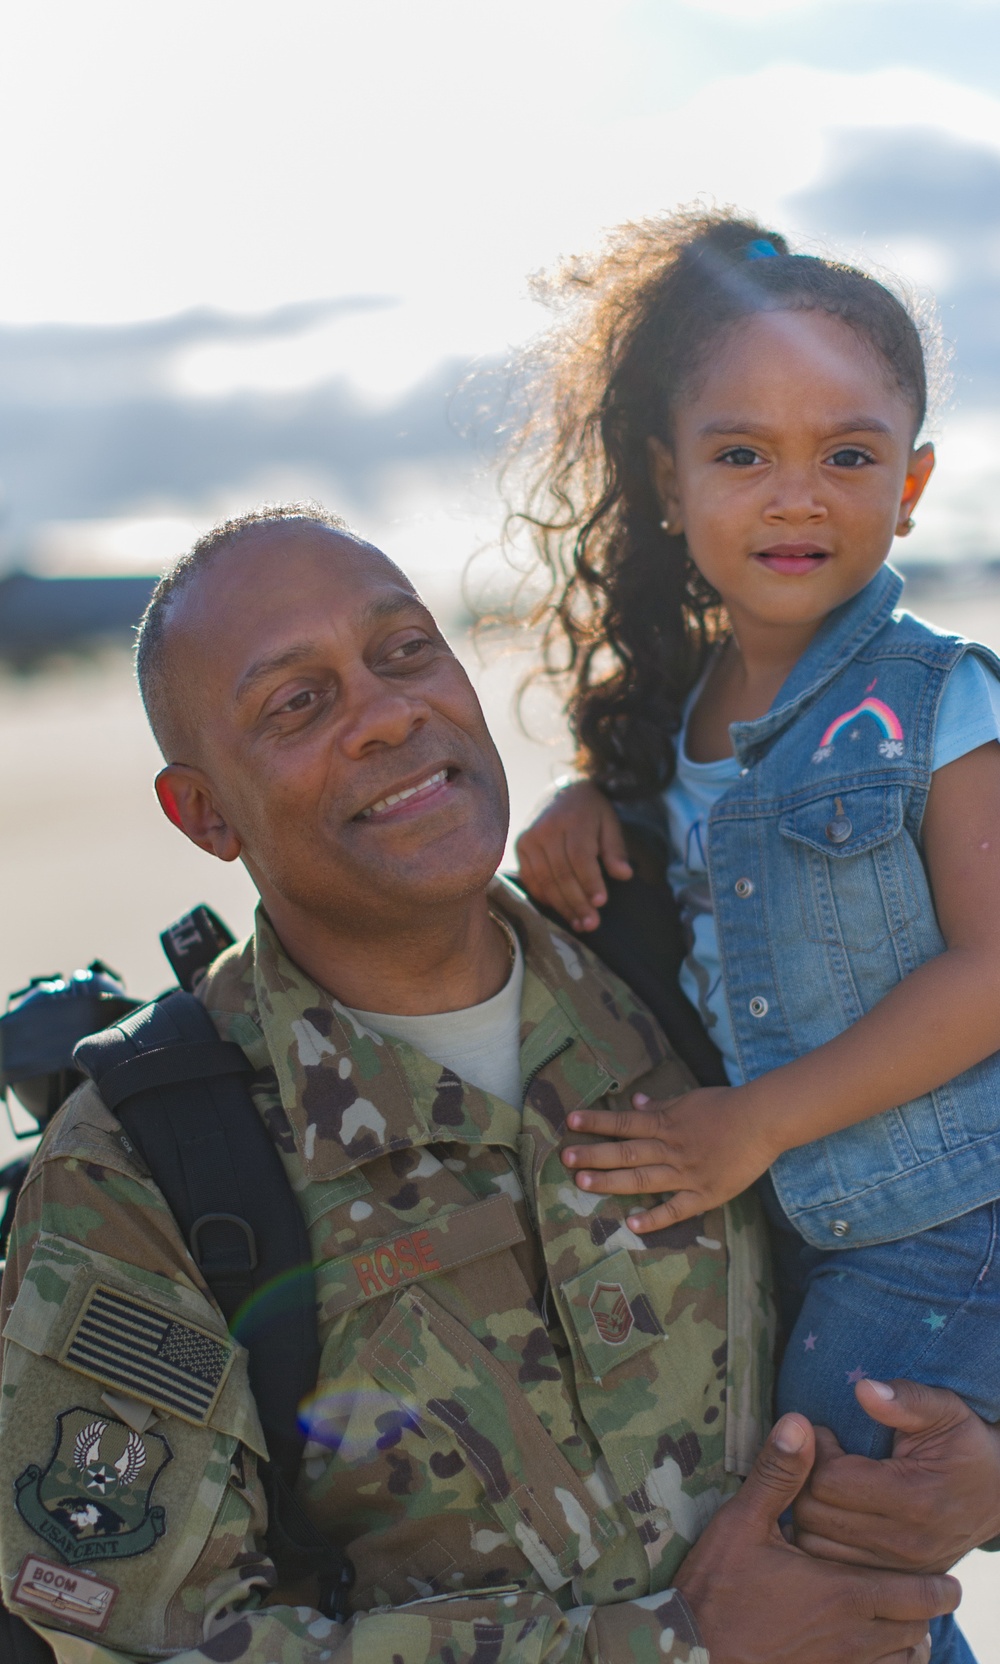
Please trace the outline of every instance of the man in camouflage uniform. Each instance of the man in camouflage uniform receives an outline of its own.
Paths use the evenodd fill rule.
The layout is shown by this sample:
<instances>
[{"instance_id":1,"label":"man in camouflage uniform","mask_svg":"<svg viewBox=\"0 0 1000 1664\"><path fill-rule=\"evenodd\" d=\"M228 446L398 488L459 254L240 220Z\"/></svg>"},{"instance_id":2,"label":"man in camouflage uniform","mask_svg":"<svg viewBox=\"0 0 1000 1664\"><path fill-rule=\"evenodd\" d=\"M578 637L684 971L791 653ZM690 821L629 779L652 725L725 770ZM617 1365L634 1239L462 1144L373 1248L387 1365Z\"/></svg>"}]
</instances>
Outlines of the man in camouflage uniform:
<instances>
[{"instance_id":1,"label":"man in camouflage uniform","mask_svg":"<svg viewBox=\"0 0 1000 1664\"><path fill-rule=\"evenodd\" d=\"M502 771L467 679L407 582L377 551L314 519L271 517L232 526L204 542L156 601L139 661L147 707L169 763L158 783L165 810L205 850L245 861L263 897L253 938L216 960L198 991L223 1038L239 1044L253 1064L252 1092L303 1208L316 1269L322 1355L297 1496L318 1527L346 1548L357 1571L350 1621L341 1628L316 1610L311 1589L281 1589L262 1545L267 1516L257 1465L267 1455L245 1362L151 1178L92 1086L81 1087L51 1127L22 1194L3 1290L4 1339L0 1445L0 1556L6 1604L45 1634L62 1664L170 1657L265 1664L542 1664L705 1664L770 1656L801 1664L914 1659L929 1617L956 1604L954 1580L874 1573L815 1561L784 1544L776 1520L809 1471L812 1431L792 1416L753 1467L766 1430L772 1328L759 1220L746 1198L690 1224L640 1238L628 1230L626 1199L584 1194L559 1159L567 1114L581 1105L668 1096L692 1084L647 1013L620 982L492 875L504 847L506 800ZM520 1103L505 1100L358 1020L355 1011L458 1011L493 998L521 955Z\"/></svg>"}]
</instances>

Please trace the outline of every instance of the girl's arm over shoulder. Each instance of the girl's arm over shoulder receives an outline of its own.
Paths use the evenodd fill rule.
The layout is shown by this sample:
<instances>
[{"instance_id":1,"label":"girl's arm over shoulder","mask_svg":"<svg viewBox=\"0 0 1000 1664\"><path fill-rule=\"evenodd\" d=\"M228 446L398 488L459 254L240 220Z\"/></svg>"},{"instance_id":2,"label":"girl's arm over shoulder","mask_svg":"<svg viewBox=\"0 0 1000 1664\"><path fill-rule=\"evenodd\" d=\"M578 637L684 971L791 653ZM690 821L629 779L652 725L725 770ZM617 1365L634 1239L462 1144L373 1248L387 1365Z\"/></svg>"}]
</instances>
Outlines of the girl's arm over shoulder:
<instances>
[{"instance_id":1,"label":"girl's arm over shoulder","mask_svg":"<svg viewBox=\"0 0 1000 1664\"><path fill-rule=\"evenodd\" d=\"M520 877L530 895L539 903L556 911L577 931L592 931L598 927L598 910L608 899L600 863L612 879L632 878L620 821L607 796L589 781L578 781L561 789L516 843Z\"/></svg>"}]
</instances>

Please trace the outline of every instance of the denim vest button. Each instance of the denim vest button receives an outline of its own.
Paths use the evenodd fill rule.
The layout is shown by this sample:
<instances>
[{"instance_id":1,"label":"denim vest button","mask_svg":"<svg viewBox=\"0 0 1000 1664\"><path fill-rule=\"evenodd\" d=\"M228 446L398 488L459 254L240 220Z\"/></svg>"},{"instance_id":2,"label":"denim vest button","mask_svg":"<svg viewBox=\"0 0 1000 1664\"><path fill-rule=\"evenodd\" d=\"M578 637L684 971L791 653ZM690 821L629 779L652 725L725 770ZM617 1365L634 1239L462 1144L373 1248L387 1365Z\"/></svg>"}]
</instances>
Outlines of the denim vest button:
<instances>
[{"instance_id":1,"label":"denim vest button","mask_svg":"<svg viewBox=\"0 0 1000 1664\"><path fill-rule=\"evenodd\" d=\"M834 805L835 811L833 818L826 826L825 830L828 840L835 844L842 844L850 838L853 830L852 822L846 814L840 797L836 797Z\"/></svg>"},{"instance_id":2,"label":"denim vest button","mask_svg":"<svg viewBox=\"0 0 1000 1664\"><path fill-rule=\"evenodd\" d=\"M752 1016L756 1018L761 1018L765 1016L770 1008L767 999L761 996L754 996L749 1003L749 1010Z\"/></svg>"},{"instance_id":3,"label":"denim vest button","mask_svg":"<svg viewBox=\"0 0 1000 1664\"><path fill-rule=\"evenodd\" d=\"M752 895L754 887L752 882L749 878L741 877L735 883L734 887L736 895L741 899L745 899Z\"/></svg>"},{"instance_id":4,"label":"denim vest button","mask_svg":"<svg viewBox=\"0 0 1000 1664\"><path fill-rule=\"evenodd\" d=\"M844 1238L850 1233L850 1223L839 1218L838 1220L833 1221L830 1228L833 1235L838 1238Z\"/></svg>"}]
</instances>

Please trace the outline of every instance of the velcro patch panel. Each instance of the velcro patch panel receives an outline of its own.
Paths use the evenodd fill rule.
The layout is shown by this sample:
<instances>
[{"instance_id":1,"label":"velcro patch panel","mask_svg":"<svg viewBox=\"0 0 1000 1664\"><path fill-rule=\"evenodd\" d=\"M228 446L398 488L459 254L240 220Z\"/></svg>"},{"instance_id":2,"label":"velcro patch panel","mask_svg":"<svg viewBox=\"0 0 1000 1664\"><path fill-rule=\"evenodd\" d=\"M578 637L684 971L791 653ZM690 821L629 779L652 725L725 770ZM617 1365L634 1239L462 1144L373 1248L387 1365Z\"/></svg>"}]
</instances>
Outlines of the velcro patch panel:
<instances>
[{"instance_id":1,"label":"velcro patch panel","mask_svg":"<svg viewBox=\"0 0 1000 1664\"><path fill-rule=\"evenodd\" d=\"M131 1394L161 1410L198 1425L206 1425L233 1359L235 1348L223 1338L111 1287L93 1286L63 1348L60 1360L67 1366L114 1389Z\"/></svg>"}]
</instances>

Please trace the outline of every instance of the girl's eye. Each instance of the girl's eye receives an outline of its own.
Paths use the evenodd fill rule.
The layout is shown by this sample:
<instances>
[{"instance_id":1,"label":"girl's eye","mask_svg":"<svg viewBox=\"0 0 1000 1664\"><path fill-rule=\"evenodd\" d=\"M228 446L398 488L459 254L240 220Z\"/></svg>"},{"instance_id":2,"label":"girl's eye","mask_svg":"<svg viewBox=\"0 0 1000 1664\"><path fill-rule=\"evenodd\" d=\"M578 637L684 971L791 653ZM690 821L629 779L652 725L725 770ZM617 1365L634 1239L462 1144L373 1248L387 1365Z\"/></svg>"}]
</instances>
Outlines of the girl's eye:
<instances>
[{"instance_id":1,"label":"girl's eye","mask_svg":"<svg viewBox=\"0 0 1000 1664\"><path fill-rule=\"evenodd\" d=\"M759 454L751 448L746 446L734 446L722 453L719 460L735 467L750 467L760 460Z\"/></svg>"},{"instance_id":2,"label":"girl's eye","mask_svg":"<svg viewBox=\"0 0 1000 1664\"><path fill-rule=\"evenodd\" d=\"M832 464L840 468L859 468L871 464L875 460L871 453L854 446L847 446L838 450L828 459Z\"/></svg>"}]
</instances>

